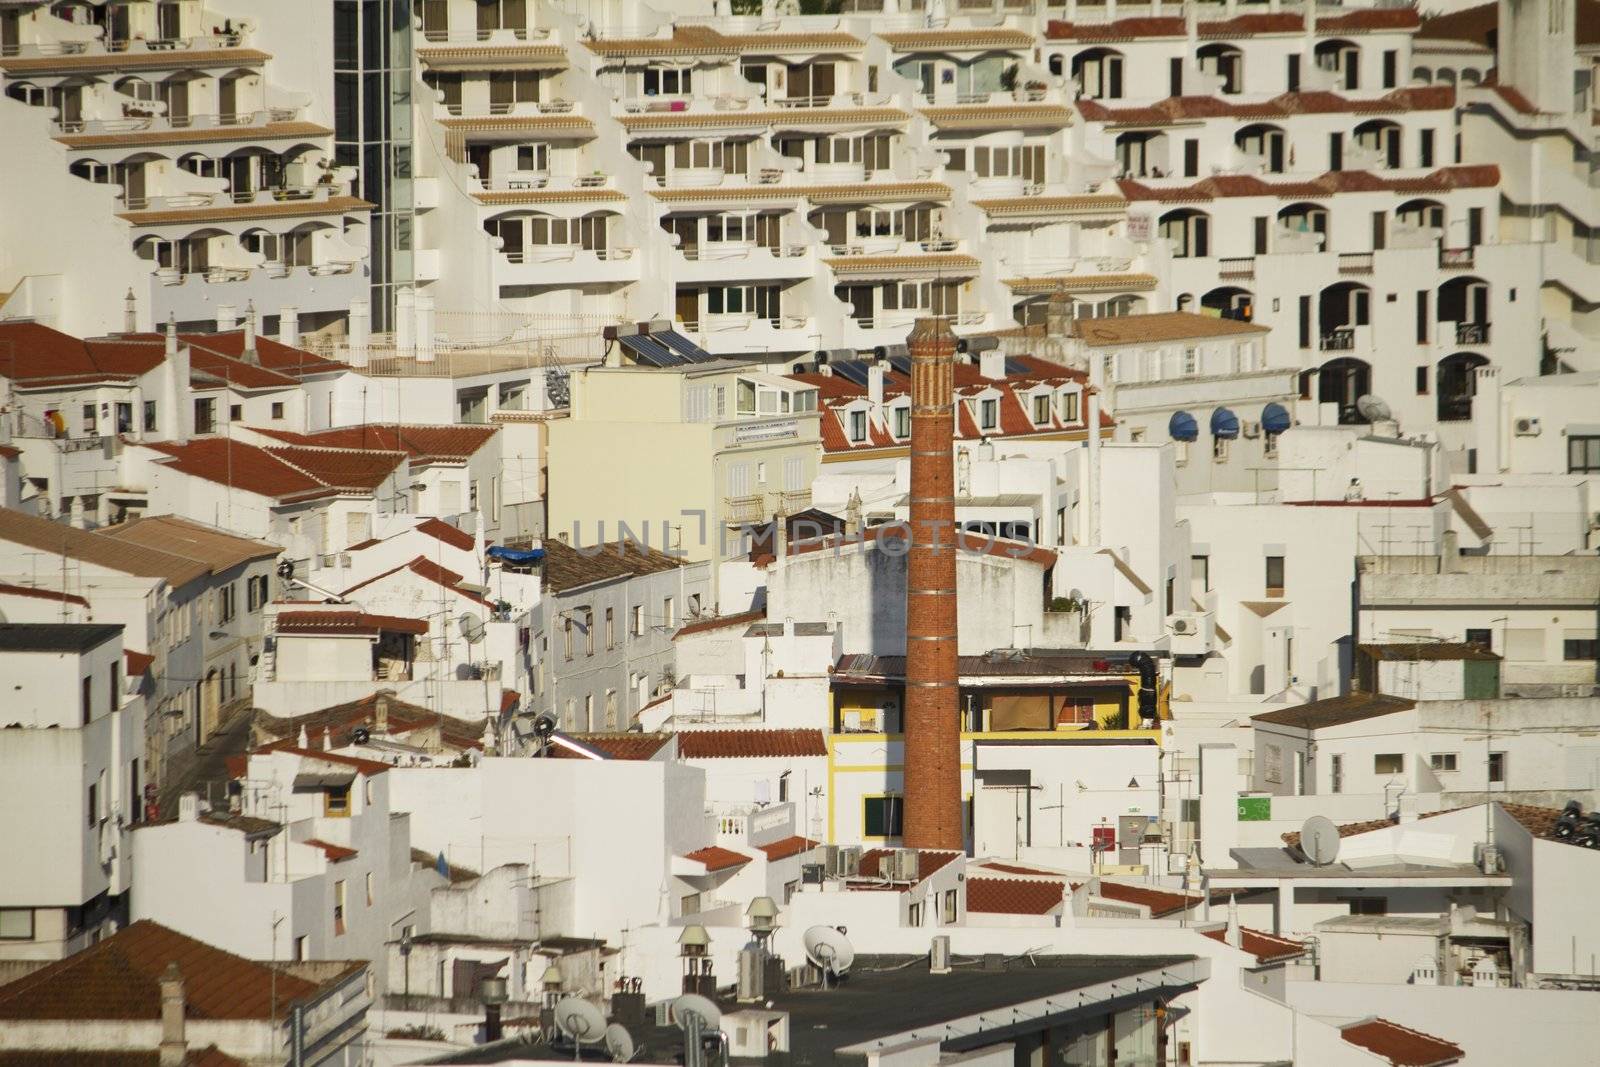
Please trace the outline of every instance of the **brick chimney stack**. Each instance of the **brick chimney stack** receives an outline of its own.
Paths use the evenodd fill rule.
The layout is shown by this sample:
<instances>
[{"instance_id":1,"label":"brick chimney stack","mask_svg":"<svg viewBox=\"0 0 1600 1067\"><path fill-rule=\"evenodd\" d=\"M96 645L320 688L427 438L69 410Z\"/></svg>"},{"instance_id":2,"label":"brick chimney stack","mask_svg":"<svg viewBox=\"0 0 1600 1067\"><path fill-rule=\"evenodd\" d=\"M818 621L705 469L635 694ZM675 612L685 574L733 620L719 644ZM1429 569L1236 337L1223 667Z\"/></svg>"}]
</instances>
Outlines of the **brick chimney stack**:
<instances>
[{"instance_id":1,"label":"brick chimney stack","mask_svg":"<svg viewBox=\"0 0 1600 1067\"><path fill-rule=\"evenodd\" d=\"M957 579L953 466L955 338L946 318L920 318L908 338L911 364L911 541L907 570L907 637L904 727L904 789L903 844L912 848L950 850L963 849L959 746L959 698L957 668Z\"/></svg>"}]
</instances>

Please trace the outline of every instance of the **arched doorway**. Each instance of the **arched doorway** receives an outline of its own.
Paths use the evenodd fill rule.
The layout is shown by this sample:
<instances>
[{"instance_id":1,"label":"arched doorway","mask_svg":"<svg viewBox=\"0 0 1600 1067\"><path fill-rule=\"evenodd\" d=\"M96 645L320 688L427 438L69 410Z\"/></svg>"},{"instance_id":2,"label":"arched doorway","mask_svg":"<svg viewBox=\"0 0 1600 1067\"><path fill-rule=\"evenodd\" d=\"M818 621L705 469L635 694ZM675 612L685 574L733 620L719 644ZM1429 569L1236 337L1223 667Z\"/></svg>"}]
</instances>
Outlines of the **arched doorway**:
<instances>
[{"instance_id":1,"label":"arched doorway","mask_svg":"<svg viewBox=\"0 0 1600 1067\"><path fill-rule=\"evenodd\" d=\"M1318 371L1318 403L1334 403L1338 405L1338 422L1343 425L1363 424L1368 421L1357 408L1357 401L1370 392L1371 368L1365 361L1349 357L1342 357L1325 363Z\"/></svg>"},{"instance_id":2,"label":"arched doorway","mask_svg":"<svg viewBox=\"0 0 1600 1067\"><path fill-rule=\"evenodd\" d=\"M1487 357L1477 353L1463 352L1448 356L1438 362L1436 371L1437 415L1439 421L1466 421L1472 418L1476 381L1476 370L1489 364Z\"/></svg>"}]
</instances>

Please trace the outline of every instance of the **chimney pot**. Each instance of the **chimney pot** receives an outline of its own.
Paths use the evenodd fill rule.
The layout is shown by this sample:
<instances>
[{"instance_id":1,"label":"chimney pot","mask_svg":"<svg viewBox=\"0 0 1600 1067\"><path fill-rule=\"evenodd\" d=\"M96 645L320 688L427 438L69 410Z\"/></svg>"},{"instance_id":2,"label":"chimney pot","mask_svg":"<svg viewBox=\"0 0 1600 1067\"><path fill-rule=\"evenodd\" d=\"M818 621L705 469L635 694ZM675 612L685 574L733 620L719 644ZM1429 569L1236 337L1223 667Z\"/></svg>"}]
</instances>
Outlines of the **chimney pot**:
<instances>
[{"instance_id":1,"label":"chimney pot","mask_svg":"<svg viewBox=\"0 0 1600 1067\"><path fill-rule=\"evenodd\" d=\"M246 362L254 364L258 362L256 343L257 314L252 301L246 306L244 324L244 333L242 357Z\"/></svg>"},{"instance_id":2,"label":"chimney pot","mask_svg":"<svg viewBox=\"0 0 1600 1067\"><path fill-rule=\"evenodd\" d=\"M183 822L190 822L197 821L199 814L199 796L194 793L185 793L180 796L179 805L179 820Z\"/></svg>"},{"instance_id":3,"label":"chimney pot","mask_svg":"<svg viewBox=\"0 0 1600 1067\"><path fill-rule=\"evenodd\" d=\"M374 701L375 715L375 732L379 734L388 734L388 718L390 695L389 691L380 691L376 696Z\"/></svg>"},{"instance_id":4,"label":"chimney pot","mask_svg":"<svg viewBox=\"0 0 1600 1067\"><path fill-rule=\"evenodd\" d=\"M159 980L161 1007L161 1042L159 1048L159 1067L181 1067L187 1056L185 1025L186 1004L184 980L176 962L170 962Z\"/></svg>"}]
</instances>

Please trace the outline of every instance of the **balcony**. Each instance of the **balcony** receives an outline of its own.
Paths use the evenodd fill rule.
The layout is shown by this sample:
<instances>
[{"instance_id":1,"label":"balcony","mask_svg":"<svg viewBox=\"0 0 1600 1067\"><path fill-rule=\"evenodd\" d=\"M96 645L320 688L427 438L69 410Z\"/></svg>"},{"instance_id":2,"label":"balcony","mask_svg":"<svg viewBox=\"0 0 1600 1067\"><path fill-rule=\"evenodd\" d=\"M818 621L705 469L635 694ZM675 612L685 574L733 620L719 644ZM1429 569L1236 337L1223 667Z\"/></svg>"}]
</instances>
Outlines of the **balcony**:
<instances>
[{"instance_id":1,"label":"balcony","mask_svg":"<svg viewBox=\"0 0 1600 1067\"><path fill-rule=\"evenodd\" d=\"M723 518L724 522L732 524L759 522L766 518L765 495L759 493L724 498Z\"/></svg>"},{"instance_id":2,"label":"balcony","mask_svg":"<svg viewBox=\"0 0 1600 1067\"><path fill-rule=\"evenodd\" d=\"M490 29L474 29L451 31L446 28L426 28L422 30L423 46L434 45L509 45L548 40L551 31L546 28L522 27L502 27Z\"/></svg>"},{"instance_id":3,"label":"balcony","mask_svg":"<svg viewBox=\"0 0 1600 1067\"><path fill-rule=\"evenodd\" d=\"M1372 274L1374 270L1374 258L1373 253L1341 253L1338 257L1338 272L1343 275L1349 275Z\"/></svg>"},{"instance_id":4,"label":"balcony","mask_svg":"<svg viewBox=\"0 0 1600 1067\"><path fill-rule=\"evenodd\" d=\"M1355 347L1355 333L1353 327L1337 327L1321 335L1319 345L1320 351L1353 351Z\"/></svg>"},{"instance_id":5,"label":"balcony","mask_svg":"<svg viewBox=\"0 0 1600 1067\"><path fill-rule=\"evenodd\" d=\"M812 507L812 492L809 488L804 490L787 490L782 492L781 497L784 510L786 514L794 514Z\"/></svg>"},{"instance_id":6,"label":"balcony","mask_svg":"<svg viewBox=\"0 0 1600 1067\"><path fill-rule=\"evenodd\" d=\"M600 249L586 249L576 246L542 245L500 253L495 266L494 280L497 285L525 285L558 286L634 281L640 278L640 258L633 247L619 246Z\"/></svg>"},{"instance_id":7,"label":"balcony","mask_svg":"<svg viewBox=\"0 0 1600 1067\"><path fill-rule=\"evenodd\" d=\"M1455 341L1458 346L1485 345L1490 344L1490 323L1456 323L1455 328Z\"/></svg>"},{"instance_id":8,"label":"balcony","mask_svg":"<svg viewBox=\"0 0 1600 1067\"><path fill-rule=\"evenodd\" d=\"M1475 262L1475 249L1470 247L1450 249L1441 246L1439 253L1439 265L1441 269L1473 269Z\"/></svg>"},{"instance_id":9,"label":"balcony","mask_svg":"<svg viewBox=\"0 0 1600 1067\"><path fill-rule=\"evenodd\" d=\"M182 142L186 133L198 133L237 128L241 140L249 140L252 132L273 124L299 121L301 109L282 107L232 114L192 115L172 117L164 115L130 115L122 118L81 120L67 122L57 121L52 124L52 135L60 139L111 137L148 138L152 140ZM207 140L217 139L208 135Z\"/></svg>"},{"instance_id":10,"label":"balcony","mask_svg":"<svg viewBox=\"0 0 1600 1067\"><path fill-rule=\"evenodd\" d=\"M295 265L274 261L252 266L217 266L187 273L166 267L152 272L151 305L155 321L165 321L169 314L181 321L214 320L216 304L231 304L241 308L253 302L258 308L276 309L285 306L296 306L307 312L348 308L351 300L364 298L368 283L357 268L357 262L325 262L308 265Z\"/></svg>"},{"instance_id":11,"label":"balcony","mask_svg":"<svg viewBox=\"0 0 1600 1067\"><path fill-rule=\"evenodd\" d=\"M1222 278L1243 279L1253 279L1255 275L1255 264L1254 257L1235 257L1231 258L1219 258L1218 263L1218 276Z\"/></svg>"},{"instance_id":12,"label":"balcony","mask_svg":"<svg viewBox=\"0 0 1600 1067\"><path fill-rule=\"evenodd\" d=\"M347 187L340 183L329 182L310 186L285 186L236 192L191 192L140 197L120 197L117 203L124 212L215 212L218 219L224 219L230 214L249 217L251 207L291 203L305 205L305 214L316 214L318 205L326 205L330 214L349 210L347 205L332 202L349 195Z\"/></svg>"}]
</instances>

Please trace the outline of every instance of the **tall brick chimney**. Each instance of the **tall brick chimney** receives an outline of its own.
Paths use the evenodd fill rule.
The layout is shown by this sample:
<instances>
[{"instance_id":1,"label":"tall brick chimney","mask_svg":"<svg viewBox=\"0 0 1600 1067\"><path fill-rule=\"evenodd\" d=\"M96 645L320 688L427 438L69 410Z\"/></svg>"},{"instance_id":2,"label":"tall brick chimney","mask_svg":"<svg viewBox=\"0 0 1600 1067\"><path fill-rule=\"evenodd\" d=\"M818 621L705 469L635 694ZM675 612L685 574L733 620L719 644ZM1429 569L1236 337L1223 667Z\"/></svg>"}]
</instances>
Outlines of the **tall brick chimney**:
<instances>
[{"instance_id":1,"label":"tall brick chimney","mask_svg":"<svg viewBox=\"0 0 1600 1067\"><path fill-rule=\"evenodd\" d=\"M955 338L946 318L920 318L908 338L911 363L911 541L907 570L907 640L904 727L904 789L903 844L911 848L953 850L963 849L960 772L959 701L957 666L957 579L953 466Z\"/></svg>"}]
</instances>

